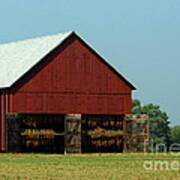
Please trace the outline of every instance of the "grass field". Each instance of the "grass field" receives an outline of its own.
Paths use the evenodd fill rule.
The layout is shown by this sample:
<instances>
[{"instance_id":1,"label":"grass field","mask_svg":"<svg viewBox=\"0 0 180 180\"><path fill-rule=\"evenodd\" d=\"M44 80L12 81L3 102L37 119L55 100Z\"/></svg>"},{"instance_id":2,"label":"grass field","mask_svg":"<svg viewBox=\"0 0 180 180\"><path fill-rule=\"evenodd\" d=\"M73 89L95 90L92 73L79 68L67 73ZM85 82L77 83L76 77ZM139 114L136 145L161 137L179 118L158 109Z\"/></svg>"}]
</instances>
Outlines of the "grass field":
<instances>
[{"instance_id":1,"label":"grass field","mask_svg":"<svg viewBox=\"0 0 180 180\"><path fill-rule=\"evenodd\" d=\"M168 155L154 155L150 154L146 155L140 154L94 154L72 155L46 154L8 154L0 154L0 180L7 179L44 179L77 180L180 180L180 167L177 167L178 163L180 164L180 156ZM167 162L163 169L157 168L150 166L145 166L149 169L146 170L144 167L144 163L151 162L160 162L158 161ZM176 169L171 167L175 161Z\"/></svg>"}]
</instances>

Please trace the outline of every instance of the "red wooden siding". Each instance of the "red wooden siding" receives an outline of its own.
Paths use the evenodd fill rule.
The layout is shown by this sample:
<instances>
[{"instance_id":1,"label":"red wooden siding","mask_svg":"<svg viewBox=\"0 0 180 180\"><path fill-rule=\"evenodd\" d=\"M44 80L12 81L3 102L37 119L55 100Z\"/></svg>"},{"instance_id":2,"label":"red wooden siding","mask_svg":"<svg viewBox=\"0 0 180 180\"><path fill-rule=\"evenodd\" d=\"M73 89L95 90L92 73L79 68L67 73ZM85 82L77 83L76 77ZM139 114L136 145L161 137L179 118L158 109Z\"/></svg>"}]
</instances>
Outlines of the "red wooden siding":
<instances>
[{"instance_id":1,"label":"red wooden siding","mask_svg":"<svg viewBox=\"0 0 180 180\"><path fill-rule=\"evenodd\" d=\"M62 113L73 113L96 114L122 114L131 112L131 92L132 88L123 80L101 61L97 55L88 48L77 38L73 38L72 40L66 43L65 48L62 48L55 53L45 58L47 65L41 65L39 70L35 68L29 73L27 75L28 77L22 85L14 88L11 98L10 112L17 112Z\"/></svg>"},{"instance_id":2,"label":"red wooden siding","mask_svg":"<svg viewBox=\"0 0 180 180\"><path fill-rule=\"evenodd\" d=\"M6 128L5 117L6 113L10 112L8 111L9 109L8 110L9 102L8 103L9 99L9 95L8 93L3 91L4 92L0 92L0 149L1 151L5 151L6 149Z\"/></svg>"},{"instance_id":3,"label":"red wooden siding","mask_svg":"<svg viewBox=\"0 0 180 180\"><path fill-rule=\"evenodd\" d=\"M0 93L0 150L2 150L2 96Z\"/></svg>"}]
</instances>

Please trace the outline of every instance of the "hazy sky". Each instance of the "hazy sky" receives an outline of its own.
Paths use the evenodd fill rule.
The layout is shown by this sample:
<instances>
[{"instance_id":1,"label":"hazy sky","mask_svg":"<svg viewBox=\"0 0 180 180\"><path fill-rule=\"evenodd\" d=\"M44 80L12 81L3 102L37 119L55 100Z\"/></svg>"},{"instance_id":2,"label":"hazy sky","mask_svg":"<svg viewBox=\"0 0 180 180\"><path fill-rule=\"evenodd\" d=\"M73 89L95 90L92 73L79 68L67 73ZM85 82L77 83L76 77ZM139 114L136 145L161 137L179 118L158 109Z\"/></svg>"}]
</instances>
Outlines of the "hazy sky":
<instances>
[{"instance_id":1,"label":"hazy sky","mask_svg":"<svg viewBox=\"0 0 180 180\"><path fill-rule=\"evenodd\" d=\"M137 87L137 91L134 93L134 97L141 99L144 104L151 103L160 105L162 109L167 112L173 125L180 124L180 0L93 0L89 1L85 0L6 0L0 0L0 42L6 42L24 39L39 36L74 30L80 34L98 50L102 55Z\"/></svg>"}]
</instances>

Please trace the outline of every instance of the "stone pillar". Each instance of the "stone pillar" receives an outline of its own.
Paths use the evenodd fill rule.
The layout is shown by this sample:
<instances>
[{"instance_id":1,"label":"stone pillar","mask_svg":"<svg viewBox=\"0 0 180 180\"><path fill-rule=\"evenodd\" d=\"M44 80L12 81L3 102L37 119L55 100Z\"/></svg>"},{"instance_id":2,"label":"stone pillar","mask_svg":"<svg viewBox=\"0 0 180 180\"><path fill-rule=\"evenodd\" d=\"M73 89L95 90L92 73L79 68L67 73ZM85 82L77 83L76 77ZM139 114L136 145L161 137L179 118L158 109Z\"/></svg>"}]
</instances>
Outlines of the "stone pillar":
<instances>
[{"instance_id":1,"label":"stone pillar","mask_svg":"<svg viewBox=\"0 0 180 180\"><path fill-rule=\"evenodd\" d=\"M21 120L19 115L17 114L7 114L6 117L6 122L7 138L7 151L10 152L21 152L22 139L21 132Z\"/></svg>"},{"instance_id":2,"label":"stone pillar","mask_svg":"<svg viewBox=\"0 0 180 180\"><path fill-rule=\"evenodd\" d=\"M64 153L81 153L81 114L67 114L65 117L65 147L64 146L65 150Z\"/></svg>"}]
</instances>

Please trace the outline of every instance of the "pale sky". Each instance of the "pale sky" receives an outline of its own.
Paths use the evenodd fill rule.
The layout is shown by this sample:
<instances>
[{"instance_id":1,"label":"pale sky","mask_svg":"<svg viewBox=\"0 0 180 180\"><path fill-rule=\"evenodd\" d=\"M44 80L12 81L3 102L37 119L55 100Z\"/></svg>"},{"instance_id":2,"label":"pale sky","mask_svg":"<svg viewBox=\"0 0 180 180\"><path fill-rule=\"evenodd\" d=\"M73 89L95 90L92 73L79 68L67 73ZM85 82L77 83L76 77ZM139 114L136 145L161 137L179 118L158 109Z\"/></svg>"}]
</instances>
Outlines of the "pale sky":
<instances>
[{"instance_id":1,"label":"pale sky","mask_svg":"<svg viewBox=\"0 0 180 180\"><path fill-rule=\"evenodd\" d=\"M93 0L89 1L81 0L33 0L29 1L23 0L0 0L0 42L7 42L30 38L45 35L74 30L83 36L91 44L114 66L137 87L137 91L135 91L133 97L138 98L145 104L152 103L160 106L162 110L167 112L173 125L180 124L180 63L180 0L128 0L124 1L120 0L113 0L109 1L101 0Z\"/></svg>"}]
</instances>

